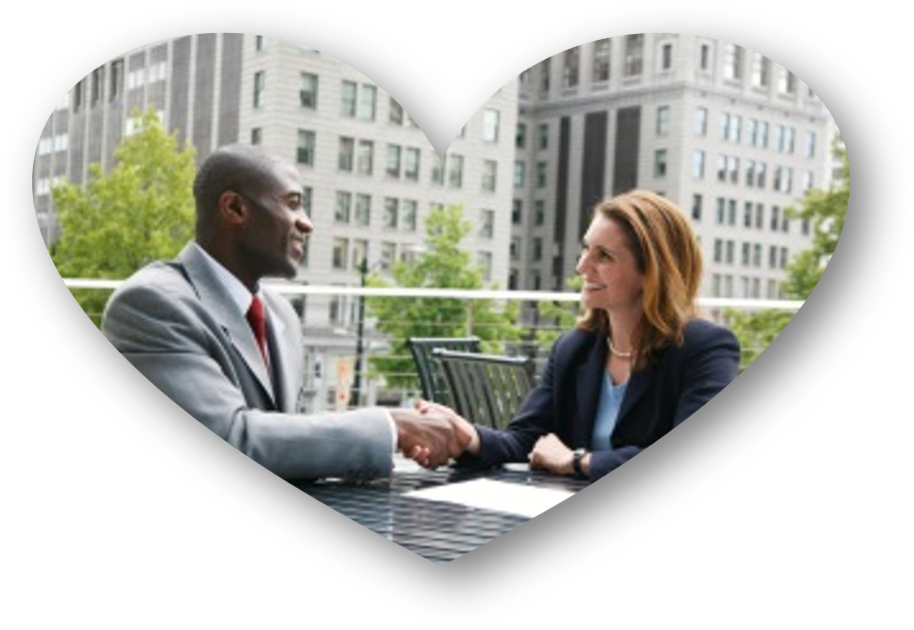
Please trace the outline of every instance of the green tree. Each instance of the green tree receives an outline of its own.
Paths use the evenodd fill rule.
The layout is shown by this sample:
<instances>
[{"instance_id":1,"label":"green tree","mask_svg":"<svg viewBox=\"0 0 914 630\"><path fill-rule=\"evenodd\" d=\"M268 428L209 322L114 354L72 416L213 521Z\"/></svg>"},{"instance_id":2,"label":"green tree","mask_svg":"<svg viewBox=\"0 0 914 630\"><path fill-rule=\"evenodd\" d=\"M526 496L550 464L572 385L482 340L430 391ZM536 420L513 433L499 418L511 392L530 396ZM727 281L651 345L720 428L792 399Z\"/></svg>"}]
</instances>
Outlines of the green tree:
<instances>
[{"instance_id":1,"label":"green tree","mask_svg":"<svg viewBox=\"0 0 914 630\"><path fill-rule=\"evenodd\" d=\"M574 328L578 318L583 314L582 303L578 302L538 302L537 306L539 314L535 338L540 348L549 349L562 333ZM573 276L565 281L570 290L580 292L583 286L583 279L579 276Z\"/></svg>"},{"instance_id":2,"label":"green tree","mask_svg":"<svg viewBox=\"0 0 914 630\"><path fill-rule=\"evenodd\" d=\"M389 386L413 388L419 386L406 341L410 337L461 337L474 335L482 339L485 352L502 352L501 340L516 340L520 338L520 330L515 324L518 310L516 303L496 304L492 300L440 298L402 298L370 297L366 299L369 316L377 318L377 329L389 335L391 348L388 356L371 357L372 368L383 375ZM484 288L481 270L470 265L470 254L460 248L460 244L471 228L471 223L465 219L460 205L431 210L426 219L425 250L417 255L413 261L395 263L392 270L394 286L406 288L436 288L479 289ZM376 275L369 278L368 285L376 287L392 286Z\"/></svg>"},{"instance_id":3,"label":"green tree","mask_svg":"<svg viewBox=\"0 0 914 630\"><path fill-rule=\"evenodd\" d=\"M850 188L849 164L845 148L836 145L833 150L834 155L842 161L841 171L828 191L814 189L808 192L800 203L800 208L787 208L787 216L809 222L813 236L812 247L798 253L786 267L787 277L781 284L781 290L788 300L806 300L820 279L830 258L833 254L844 225L849 202ZM737 336L743 349L740 371L744 370L770 343L792 319L794 313L781 311L740 312L729 308L730 327Z\"/></svg>"},{"instance_id":4,"label":"green tree","mask_svg":"<svg viewBox=\"0 0 914 630\"><path fill-rule=\"evenodd\" d=\"M48 248L58 271L65 278L122 279L154 260L173 257L192 236L194 224L194 208L192 184L195 173L195 155L191 145L179 149L176 135L168 135L153 109L143 113L135 111L133 115L137 132L124 138L114 152L114 166L106 173L99 164L90 164L88 178L84 187L68 182L54 188L52 192L61 227L61 237ZM71 293L97 326L108 294L104 291L76 289Z\"/></svg>"}]
</instances>

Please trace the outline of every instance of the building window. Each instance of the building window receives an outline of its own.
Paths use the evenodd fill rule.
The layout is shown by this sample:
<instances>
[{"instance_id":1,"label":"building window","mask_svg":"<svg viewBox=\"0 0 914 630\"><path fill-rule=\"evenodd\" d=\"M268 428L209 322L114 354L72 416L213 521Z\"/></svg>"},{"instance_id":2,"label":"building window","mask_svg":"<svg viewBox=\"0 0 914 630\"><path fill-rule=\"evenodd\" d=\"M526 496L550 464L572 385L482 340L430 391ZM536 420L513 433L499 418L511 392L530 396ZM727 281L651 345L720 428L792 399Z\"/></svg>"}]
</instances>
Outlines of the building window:
<instances>
[{"instance_id":1,"label":"building window","mask_svg":"<svg viewBox=\"0 0 914 630\"><path fill-rule=\"evenodd\" d=\"M760 230L763 229L764 223L764 205L759 202L756 206L755 224L755 228Z\"/></svg>"},{"instance_id":2,"label":"building window","mask_svg":"<svg viewBox=\"0 0 914 630\"><path fill-rule=\"evenodd\" d=\"M721 293L721 274L713 274L712 279L712 297L720 297Z\"/></svg>"},{"instance_id":3,"label":"building window","mask_svg":"<svg viewBox=\"0 0 914 630\"><path fill-rule=\"evenodd\" d=\"M359 95L358 104L358 119L372 121L376 118L375 117L377 89L375 86L363 84Z\"/></svg>"},{"instance_id":4,"label":"building window","mask_svg":"<svg viewBox=\"0 0 914 630\"><path fill-rule=\"evenodd\" d=\"M538 188L545 188L547 185L547 164L544 160L537 163L536 182Z\"/></svg>"},{"instance_id":5,"label":"building window","mask_svg":"<svg viewBox=\"0 0 914 630\"><path fill-rule=\"evenodd\" d=\"M742 47L727 42L724 47L724 51L723 60L724 64L723 69L723 75L725 79L738 80L742 78Z\"/></svg>"},{"instance_id":6,"label":"building window","mask_svg":"<svg viewBox=\"0 0 914 630\"><path fill-rule=\"evenodd\" d=\"M759 124L759 146L762 148L768 148L768 137L769 126L768 122L762 121Z\"/></svg>"},{"instance_id":7,"label":"building window","mask_svg":"<svg viewBox=\"0 0 914 630\"><path fill-rule=\"evenodd\" d=\"M769 299L778 299L778 290L777 281L773 279L769 279L767 282L767 293L766 297Z\"/></svg>"},{"instance_id":8,"label":"building window","mask_svg":"<svg viewBox=\"0 0 914 630\"><path fill-rule=\"evenodd\" d=\"M730 122L730 114L726 113L722 113L720 118L719 129L719 136L722 141L726 141L728 137Z\"/></svg>"},{"instance_id":9,"label":"building window","mask_svg":"<svg viewBox=\"0 0 914 630\"><path fill-rule=\"evenodd\" d=\"M298 130L297 154L296 152L297 163L310 166L314 166L315 142L315 132L303 130Z\"/></svg>"},{"instance_id":10,"label":"building window","mask_svg":"<svg viewBox=\"0 0 914 630\"><path fill-rule=\"evenodd\" d=\"M741 249L741 262L742 266L749 266L750 262L750 251L751 245L747 242L743 242Z\"/></svg>"},{"instance_id":11,"label":"building window","mask_svg":"<svg viewBox=\"0 0 914 630\"><path fill-rule=\"evenodd\" d=\"M402 203L402 207L401 226L403 230L410 232L415 232L417 227L417 212L418 202L415 200L410 200L404 199Z\"/></svg>"},{"instance_id":12,"label":"building window","mask_svg":"<svg viewBox=\"0 0 914 630\"><path fill-rule=\"evenodd\" d=\"M788 259L789 252L787 247L780 247L780 254L779 267L782 269L786 267Z\"/></svg>"},{"instance_id":13,"label":"building window","mask_svg":"<svg viewBox=\"0 0 914 630\"><path fill-rule=\"evenodd\" d=\"M722 182L726 182L727 176L727 156L720 154L717 157L717 177L718 181Z\"/></svg>"},{"instance_id":14,"label":"building window","mask_svg":"<svg viewBox=\"0 0 914 630\"><path fill-rule=\"evenodd\" d=\"M447 157L448 175L448 185L453 188L461 188L462 184L463 156L454 154Z\"/></svg>"},{"instance_id":15,"label":"building window","mask_svg":"<svg viewBox=\"0 0 914 630\"><path fill-rule=\"evenodd\" d=\"M757 53L753 53L752 58L752 64L751 77L752 85L756 87L768 87L770 80L770 60L763 56Z\"/></svg>"},{"instance_id":16,"label":"building window","mask_svg":"<svg viewBox=\"0 0 914 630\"><path fill-rule=\"evenodd\" d=\"M782 192L783 179L783 175L784 169L781 166L775 167L773 177L773 190L775 191Z\"/></svg>"},{"instance_id":17,"label":"building window","mask_svg":"<svg viewBox=\"0 0 914 630\"><path fill-rule=\"evenodd\" d=\"M794 127L786 127L784 135L785 137L784 142L785 148L785 152L789 154L793 154L795 149L795 139L796 131Z\"/></svg>"},{"instance_id":18,"label":"building window","mask_svg":"<svg viewBox=\"0 0 914 630\"><path fill-rule=\"evenodd\" d=\"M730 265L734 264L735 244L734 240L728 240L726 243L726 253L725 262Z\"/></svg>"},{"instance_id":19,"label":"building window","mask_svg":"<svg viewBox=\"0 0 914 630\"><path fill-rule=\"evenodd\" d=\"M483 160L482 185L482 189L485 191L495 191L496 187L497 169L497 162L493 160Z\"/></svg>"},{"instance_id":20,"label":"building window","mask_svg":"<svg viewBox=\"0 0 914 630\"><path fill-rule=\"evenodd\" d=\"M521 243L521 238L516 236L511 238L509 249L509 255L512 260L520 260Z\"/></svg>"},{"instance_id":21,"label":"building window","mask_svg":"<svg viewBox=\"0 0 914 630\"><path fill-rule=\"evenodd\" d=\"M392 270L393 264L396 258L396 243L384 241L381 245L380 268L383 272L388 273Z\"/></svg>"},{"instance_id":22,"label":"building window","mask_svg":"<svg viewBox=\"0 0 914 630\"><path fill-rule=\"evenodd\" d=\"M672 67L672 59L673 47L671 43L664 43L661 47L661 52L660 59L661 62L660 71L669 71Z\"/></svg>"},{"instance_id":23,"label":"building window","mask_svg":"<svg viewBox=\"0 0 914 630\"><path fill-rule=\"evenodd\" d=\"M694 131L696 135L705 136L707 133L708 109L704 108L697 108L695 112L694 123Z\"/></svg>"},{"instance_id":24,"label":"building window","mask_svg":"<svg viewBox=\"0 0 914 630\"><path fill-rule=\"evenodd\" d=\"M654 177L665 177L667 170L667 150L665 149L655 150L654 169Z\"/></svg>"},{"instance_id":25,"label":"building window","mask_svg":"<svg viewBox=\"0 0 914 630\"><path fill-rule=\"evenodd\" d=\"M580 47L574 47L563 52L563 72L562 83L563 87L568 88L577 87L579 80L580 54Z\"/></svg>"},{"instance_id":26,"label":"building window","mask_svg":"<svg viewBox=\"0 0 914 630\"><path fill-rule=\"evenodd\" d=\"M691 215L693 220L697 222L701 222L702 212L703 195L696 193L692 197L692 206Z\"/></svg>"},{"instance_id":27,"label":"building window","mask_svg":"<svg viewBox=\"0 0 914 630\"><path fill-rule=\"evenodd\" d=\"M754 160L745 160L744 164L745 182L746 186L750 187L754 186L755 164Z\"/></svg>"},{"instance_id":28,"label":"building window","mask_svg":"<svg viewBox=\"0 0 914 630\"><path fill-rule=\"evenodd\" d=\"M111 62L109 76L109 101L113 101L121 92L123 88L122 83L123 79L124 59L118 59ZM62 109L66 108L66 98L65 100Z\"/></svg>"},{"instance_id":29,"label":"building window","mask_svg":"<svg viewBox=\"0 0 914 630\"><path fill-rule=\"evenodd\" d=\"M656 111L656 134L662 136L669 134L670 120L670 106L659 106Z\"/></svg>"},{"instance_id":30,"label":"building window","mask_svg":"<svg viewBox=\"0 0 914 630\"><path fill-rule=\"evenodd\" d=\"M753 216L753 202L744 202L744 209L743 226L747 228L751 228L752 224Z\"/></svg>"},{"instance_id":31,"label":"building window","mask_svg":"<svg viewBox=\"0 0 914 630\"><path fill-rule=\"evenodd\" d=\"M265 50L265 37L258 34L255 38L255 51L259 52Z\"/></svg>"},{"instance_id":32,"label":"building window","mask_svg":"<svg viewBox=\"0 0 914 630\"><path fill-rule=\"evenodd\" d=\"M739 179L739 158L732 156L727 156L727 169L729 173L729 179L732 184L737 184Z\"/></svg>"},{"instance_id":33,"label":"building window","mask_svg":"<svg viewBox=\"0 0 914 630\"><path fill-rule=\"evenodd\" d=\"M352 246L351 267L355 270L359 270L364 261L367 265L369 242L364 239L354 239Z\"/></svg>"},{"instance_id":34,"label":"building window","mask_svg":"<svg viewBox=\"0 0 914 630\"><path fill-rule=\"evenodd\" d=\"M90 82L90 106L94 107L101 99L102 95L102 91L104 80L103 78L104 68L103 66L92 71Z\"/></svg>"},{"instance_id":35,"label":"building window","mask_svg":"<svg viewBox=\"0 0 914 630\"><path fill-rule=\"evenodd\" d=\"M398 224L398 215L399 203L397 198L385 197L384 202L384 208L382 220L382 226L386 229L396 229Z\"/></svg>"},{"instance_id":36,"label":"building window","mask_svg":"<svg viewBox=\"0 0 914 630\"><path fill-rule=\"evenodd\" d=\"M813 188L813 179L814 175L812 171L803 171L801 186L802 186L801 193L805 195Z\"/></svg>"},{"instance_id":37,"label":"building window","mask_svg":"<svg viewBox=\"0 0 914 630\"><path fill-rule=\"evenodd\" d=\"M756 188L764 189L766 185L766 164L763 162L756 162Z\"/></svg>"},{"instance_id":38,"label":"building window","mask_svg":"<svg viewBox=\"0 0 914 630\"><path fill-rule=\"evenodd\" d=\"M710 45L705 43L700 45L699 60L699 64L700 70L706 72L710 70Z\"/></svg>"},{"instance_id":39,"label":"building window","mask_svg":"<svg viewBox=\"0 0 914 630\"><path fill-rule=\"evenodd\" d=\"M543 150L548 148L549 132L549 128L547 123L539 124L538 131L538 149Z\"/></svg>"},{"instance_id":40,"label":"building window","mask_svg":"<svg viewBox=\"0 0 914 630\"><path fill-rule=\"evenodd\" d=\"M519 161L515 161L514 168L514 187L523 187L525 178L525 162L517 160Z\"/></svg>"},{"instance_id":41,"label":"building window","mask_svg":"<svg viewBox=\"0 0 914 630\"><path fill-rule=\"evenodd\" d=\"M733 199L728 199L728 212L727 223L731 226L735 226L736 222L737 208L737 201Z\"/></svg>"},{"instance_id":42,"label":"building window","mask_svg":"<svg viewBox=\"0 0 914 630\"><path fill-rule=\"evenodd\" d=\"M796 92L796 78L794 74L786 69L782 67L779 77L779 82L778 89L781 94L790 95L794 95Z\"/></svg>"},{"instance_id":43,"label":"building window","mask_svg":"<svg viewBox=\"0 0 914 630\"><path fill-rule=\"evenodd\" d=\"M545 58L540 65L540 96L547 96L549 92L550 86L551 62L551 58Z\"/></svg>"},{"instance_id":44,"label":"building window","mask_svg":"<svg viewBox=\"0 0 914 630\"><path fill-rule=\"evenodd\" d=\"M756 146L757 142L757 121L754 119L747 119L745 125L745 135L747 143L751 146Z\"/></svg>"},{"instance_id":45,"label":"building window","mask_svg":"<svg viewBox=\"0 0 914 630\"><path fill-rule=\"evenodd\" d=\"M359 140L357 159L357 165L358 173L365 175L371 175L373 170L373 142L366 140Z\"/></svg>"},{"instance_id":46,"label":"building window","mask_svg":"<svg viewBox=\"0 0 914 630\"><path fill-rule=\"evenodd\" d=\"M780 216L780 210L778 206L772 206L771 210L770 219L770 231L777 231L779 226Z\"/></svg>"},{"instance_id":47,"label":"building window","mask_svg":"<svg viewBox=\"0 0 914 630\"><path fill-rule=\"evenodd\" d=\"M693 151L692 168L692 175L694 179L704 179L705 161L705 151Z\"/></svg>"},{"instance_id":48,"label":"building window","mask_svg":"<svg viewBox=\"0 0 914 630\"><path fill-rule=\"evenodd\" d=\"M251 128L251 146L259 146L262 142L262 128Z\"/></svg>"},{"instance_id":49,"label":"building window","mask_svg":"<svg viewBox=\"0 0 914 630\"><path fill-rule=\"evenodd\" d=\"M444 181L444 160L440 158L437 154L433 154L432 160L431 179L432 183L443 185Z\"/></svg>"},{"instance_id":50,"label":"building window","mask_svg":"<svg viewBox=\"0 0 914 630\"><path fill-rule=\"evenodd\" d=\"M414 181L418 181L420 170L420 150L417 148L406 148L405 161L404 178Z\"/></svg>"},{"instance_id":51,"label":"building window","mask_svg":"<svg viewBox=\"0 0 914 630\"><path fill-rule=\"evenodd\" d=\"M347 117L355 117L356 101L356 94L357 88L355 82L347 81L342 81L341 90L340 115Z\"/></svg>"},{"instance_id":52,"label":"building window","mask_svg":"<svg viewBox=\"0 0 914 630\"><path fill-rule=\"evenodd\" d=\"M357 194L356 198L355 219L356 224L360 226L366 227L370 225L371 205L371 196L367 194Z\"/></svg>"},{"instance_id":53,"label":"building window","mask_svg":"<svg viewBox=\"0 0 914 630\"><path fill-rule=\"evenodd\" d=\"M338 191L336 193L336 201L334 213L334 221L337 223L341 223L348 224L350 221L350 214L352 198L352 194L348 192Z\"/></svg>"},{"instance_id":54,"label":"building window","mask_svg":"<svg viewBox=\"0 0 914 630\"><path fill-rule=\"evenodd\" d=\"M545 204L544 200L536 200L534 203L534 225L539 226L544 225L545 219Z\"/></svg>"},{"instance_id":55,"label":"building window","mask_svg":"<svg viewBox=\"0 0 914 630\"><path fill-rule=\"evenodd\" d=\"M389 177L400 178L400 167L401 147L397 145L387 144L387 156L386 173Z\"/></svg>"},{"instance_id":56,"label":"building window","mask_svg":"<svg viewBox=\"0 0 914 630\"><path fill-rule=\"evenodd\" d=\"M403 119L404 113L402 107L390 96L389 103L389 122L397 124L403 124Z\"/></svg>"},{"instance_id":57,"label":"building window","mask_svg":"<svg viewBox=\"0 0 914 630\"><path fill-rule=\"evenodd\" d=\"M254 108L260 108L264 106L265 92L265 71L261 71L254 74L254 80L253 103Z\"/></svg>"},{"instance_id":58,"label":"building window","mask_svg":"<svg viewBox=\"0 0 914 630\"><path fill-rule=\"evenodd\" d=\"M543 257L543 240L541 237L537 237L532 240L532 248L531 257L533 261L541 261Z\"/></svg>"},{"instance_id":59,"label":"building window","mask_svg":"<svg viewBox=\"0 0 914 630\"><path fill-rule=\"evenodd\" d=\"M523 203L521 199L514 199L512 205L512 211L511 220L513 225L520 225L522 222L522 213Z\"/></svg>"},{"instance_id":60,"label":"building window","mask_svg":"<svg viewBox=\"0 0 914 630\"><path fill-rule=\"evenodd\" d=\"M483 140L487 142L498 142L499 123L500 115L497 110L489 109L484 110L483 123Z\"/></svg>"},{"instance_id":61,"label":"building window","mask_svg":"<svg viewBox=\"0 0 914 630\"><path fill-rule=\"evenodd\" d=\"M714 252L713 259L715 263L721 263L723 260L723 248L724 244L722 239L715 239L714 244Z\"/></svg>"},{"instance_id":62,"label":"building window","mask_svg":"<svg viewBox=\"0 0 914 630\"><path fill-rule=\"evenodd\" d=\"M781 231L784 233L789 233L789 224L790 226L789 218L786 211L785 211L782 217L781 226Z\"/></svg>"},{"instance_id":63,"label":"building window","mask_svg":"<svg viewBox=\"0 0 914 630\"><path fill-rule=\"evenodd\" d=\"M731 115L729 121L728 140L736 144L740 143L741 116L735 115Z\"/></svg>"},{"instance_id":64,"label":"building window","mask_svg":"<svg viewBox=\"0 0 914 630\"><path fill-rule=\"evenodd\" d=\"M607 38L594 41L593 54L593 71L592 82L608 81L610 77L611 39Z\"/></svg>"},{"instance_id":65,"label":"building window","mask_svg":"<svg viewBox=\"0 0 914 630\"><path fill-rule=\"evenodd\" d=\"M803 153L804 157L811 158L815 156L816 134L808 130L805 137L804 148Z\"/></svg>"},{"instance_id":66,"label":"building window","mask_svg":"<svg viewBox=\"0 0 914 630\"><path fill-rule=\"evenodd\" d=\"M801 232L804 236L808 236L810 233L810 220L804 218L801 222Z\"/></svg>"},{"instance_id":67,"label":"building window","mask_svg":"<svg viewBox=\"0 0 914 630\"><path fill-rule=\"evenodd\" d=\"M520 149L525 149L527 126L523 123L518 123L516 127L515 148Z\"/></svg>"},{"instance_id":68,"label":"building window","mask_svg":"<svg viewBox=\"0 0 914 630\"><path fill-rule=\"evenodd\" d=\"M492 252L479 251L477 255L478 265L484 282L491 282L492 278Z\"/></svg>"},{"instance_id":69,"label":"building window","mask_svg":"<svg viewBox=\"0 0 914 630\"><path fill-rule=\"evenodd\" d=\"M493 238L494 230L494 211L489 209L482 209L480 212L480 221L479 236L482 238L489 239Z\"/></svg>"},{"instance_id":70,"label":"building window","mask_svg":"<svg viewBox=\"0 0 914 630\"><path fill-rule=\"evenodd\" d=\"M349 257L349 241L345 238L337 237L333 239L332 260L332 268L338 270L346 270Z\"/></svg>"},{"instance_id":71,"label":"building window","mask_svg":"<svg viewBox=\"0 0 914 630\"><path fill-rule=\"evenodd\" d=\"M352 172L354 159L355 145L354 138L340 137L339 142L338 167L340 171Z\"/></svg>"},{"instance_id":72,"label":"building window","mask_svg":"<svg viewBox=\"0 0 914 630\"><path fill-rule=\"evenodd\" d=\"M777 246L772 245L769 246L768 267L774 269L777 265L777 256L778 250Z\"/></svg>"},{"instance_id":73,"label":"building window","mask_svg":"<svg viewBox=\"0 0 914 630\"><path fill-rule=\"evenodd\" d=\"M726 201L724 198L718 197L716 200L716 223L720 225L724 224L725 220L725 209Z\"/></svg>"},{"instance_id":74,"label":"building window","mask_svg":"<svg viewBox=\"0 0 914 630\"><path fill-rule=\"evenodd\" d=\"M643 68L643 58L644 38L644 34L636 34L625 36L625 52L624 77L635 76L642 74Z\"/></svg>"},{"instance_id":75,"label":"building window","mask_svg":"<svg viewBox=\"0 0 914 630\"><path fill-rule=\"evenodd\" d=\"M792 180L793 168L785 168L783 174L783 179L782 184L783 192L788 194L792 192Z\"/></svg>"},{"instance_id":76,"label":"building window","mask_svg":"<svg viewBox=\"0 0 914 630\"><path fill-rule=\"evenodd\" d=\"M316 109L317 105L318 85L318 76L313 74L305 73L301 73L300 105L305 108Z\"/></svg>"}]
</instances>

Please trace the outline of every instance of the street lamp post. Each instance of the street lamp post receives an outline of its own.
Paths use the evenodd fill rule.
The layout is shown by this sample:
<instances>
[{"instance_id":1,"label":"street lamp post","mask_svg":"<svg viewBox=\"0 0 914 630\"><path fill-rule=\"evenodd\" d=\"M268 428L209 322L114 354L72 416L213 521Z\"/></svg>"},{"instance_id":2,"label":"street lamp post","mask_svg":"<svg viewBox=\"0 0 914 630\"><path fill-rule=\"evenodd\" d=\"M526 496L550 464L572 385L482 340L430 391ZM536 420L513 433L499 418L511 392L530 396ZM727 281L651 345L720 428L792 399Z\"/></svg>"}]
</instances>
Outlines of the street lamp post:
<instances>
[{"instance_id":1,"label":"street lamp post","mask_svg":"<svg viewBox=\"0 0 914 630\"><path fill-rule=\"evenodd\" d=\"M364 343L365 295L359 295L357 329L356 352L356 360L352 395L350 401L351 406L358 407L362 405L362 376L364 357ZM359 266L360 280L360 286L365 289L368 272L368 266L367 259L363 258Z\"/></svg>"}]
</instances>

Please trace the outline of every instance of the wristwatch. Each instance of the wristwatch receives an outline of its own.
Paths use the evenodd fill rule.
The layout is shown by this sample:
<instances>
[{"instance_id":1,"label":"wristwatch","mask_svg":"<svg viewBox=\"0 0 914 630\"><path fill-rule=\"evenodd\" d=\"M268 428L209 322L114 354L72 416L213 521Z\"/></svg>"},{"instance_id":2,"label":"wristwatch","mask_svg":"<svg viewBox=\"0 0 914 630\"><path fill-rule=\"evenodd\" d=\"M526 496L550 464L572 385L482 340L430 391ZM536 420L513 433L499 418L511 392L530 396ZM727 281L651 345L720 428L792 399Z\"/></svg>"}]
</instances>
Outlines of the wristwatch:
<instances>
[{"instance_id":1,"label":"wristwatch","mask_svg":"<svg viewBox=\"0 0 914 630\"><path fill-rule=\"evenodd\" d=\"M580 448L573 451L573 458L572 462L574 475L577 479L585 480L589 478L584 472L581 465L582 459L587 452L584 448Z\"/></svg>"}]
</instances>

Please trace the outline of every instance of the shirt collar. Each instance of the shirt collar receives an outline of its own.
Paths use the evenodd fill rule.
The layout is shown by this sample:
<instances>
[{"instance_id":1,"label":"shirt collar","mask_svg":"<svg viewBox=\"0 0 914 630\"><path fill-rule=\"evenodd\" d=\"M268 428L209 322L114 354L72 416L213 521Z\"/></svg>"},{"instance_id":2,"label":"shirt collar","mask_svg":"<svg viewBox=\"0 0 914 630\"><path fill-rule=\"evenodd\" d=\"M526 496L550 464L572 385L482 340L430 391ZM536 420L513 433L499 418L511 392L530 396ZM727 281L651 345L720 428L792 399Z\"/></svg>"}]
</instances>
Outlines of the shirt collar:
<instances>
[{"instance_id":1,"label":"shirt collar","mask_svg":"<svg viewBox=\"0 0 914 630\"><path fill-rule=\"evenodd\" d=\"M254 296L239 279L216 260L202 247L198 243L194 242L192 244L199 251L221 286L229 295L232 301L237 307L242 315L246 316ZM262 298L262 290L258 284L257 295Z\"/></svg>"}]
</instances>

